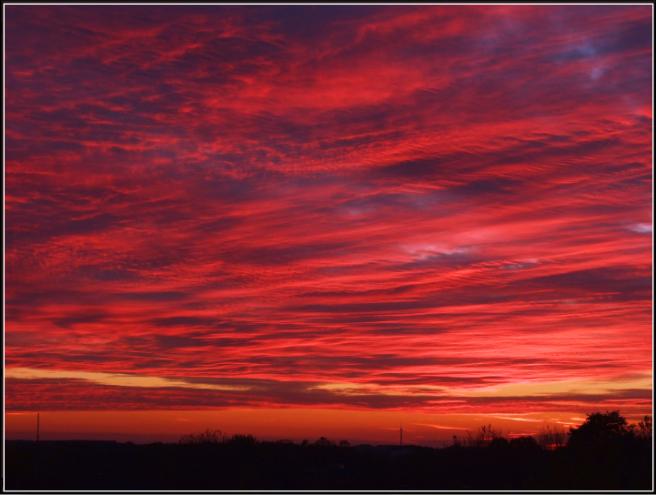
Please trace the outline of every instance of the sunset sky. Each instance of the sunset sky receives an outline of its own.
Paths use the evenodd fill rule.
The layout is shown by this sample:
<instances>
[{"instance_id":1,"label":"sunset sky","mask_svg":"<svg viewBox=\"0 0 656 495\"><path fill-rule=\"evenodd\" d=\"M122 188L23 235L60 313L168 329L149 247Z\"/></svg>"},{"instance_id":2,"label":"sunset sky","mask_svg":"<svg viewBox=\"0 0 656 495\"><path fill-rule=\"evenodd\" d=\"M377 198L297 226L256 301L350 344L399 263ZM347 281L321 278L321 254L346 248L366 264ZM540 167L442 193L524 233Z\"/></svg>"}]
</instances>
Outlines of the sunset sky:
<instances>
[{"instance_id":1,"label":"sunset sky","mask_svg":"<svg viewBox=\"0 0 656 495\"><path fill-rule=\"evenodd\" d=\"M645 6L6 6L5 314L5 402L8 438L32 438L35 412L41 411L44 438L177 439L181 434L214 428L266 438L319 438L395 443L401 422L411 442L430 443L490 422L509 434L536 432L546 424L578 425L591 411L618 409L631 419L651 412L652 402L652 7Z\"/></svg>"}]
</instances>

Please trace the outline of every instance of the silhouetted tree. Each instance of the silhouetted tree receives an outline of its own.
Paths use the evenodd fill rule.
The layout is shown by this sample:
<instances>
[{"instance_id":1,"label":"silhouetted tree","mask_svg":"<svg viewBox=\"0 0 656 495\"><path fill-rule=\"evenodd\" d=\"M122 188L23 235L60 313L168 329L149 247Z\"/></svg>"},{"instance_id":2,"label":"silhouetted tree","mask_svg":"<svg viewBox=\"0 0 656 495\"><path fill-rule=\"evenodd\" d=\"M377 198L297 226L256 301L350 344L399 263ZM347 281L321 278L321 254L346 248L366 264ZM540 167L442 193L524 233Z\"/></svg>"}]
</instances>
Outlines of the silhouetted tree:
<instances>
[{"instance_id":1,"label":"silhouetted tree","mask_svg":"<svg viewBox=\"0 0 656 495\"><path fill-rule=\"evenodd\" d=\"M625 418L620 415L618 410L613 412L600 413L600 412L589 414L585 422L577 428L571 428L568 447L575 448L607 448L618 442L623 440L632 433Z\"/></svg>"},{"instance_id":2,"label":"silhouetted tree","mask_svg":"<svg viewBox=\"0 0 656 495\"><path fill-rule=\"evenodd\" d=\"M563 447L567 440L567 434L564 430L547 424L540 432L537 437L538 444L543 448L548 450L552 450Z\"/></svg>"},{"instance_id":3,"label":"silhouetted tree","mask_svg":"<svg viewBox=\"0 0 656 495\"><path fill-rule=\"evenodd\" d=\"M333 443L325 437L320 437L315 443L316 446L322 446L324 447L333 445Z\"/></svg>"},{"instance_id":4,"label":"silhouetted tree","mask_svg":"<svg viewBox=\"0 0 656 495\"><path fill-rule=\"evenodd\" d=\"M223 433L219 430L212 430L208 429L201 433L195 434L191 434L185 435L180 438L179 443L184 444L215 444L222 443L224 440Z\"/></svg>"},{"instance_id":5,"label":"silhouetted tree","mask_svg":"<svg viewBox=\"0 0 656 495\"><path fill-rule=\"evenodd\" d=\"M637 427L637 431L636 433L639 438L651 439L652 435L652 420L651 416L644 416L642 420L638 423Z\"/></svg>"},{"instance_id":6,"label":"silhouetted tree","mask_svg":"<svg viewBox=\"0 0 656 495\"><path fill-rule=\"evenodd\" d=\"M257 442L256 438L252 435L237 434L232 436L228 442L229 444L237 446L254 446Z\"/></svg>"},{"instance_id":7,"label":"silhouetted tree","mask_svg":"<svg viewBox=\"0 0 656 495\"><path fill-rule=\"evenodd\" d=\"M535 450L539 449L539 445L535 438L531 436L522 436L514 438L510 441L510 447L517 449L531 450Z\"/></svg>"},{"instance_id":8,"label":"silhouetted tree","mask_svg":"<svg viewBox=\"0 0 656 495\"><path fill-rule=\"evenodd\" d=\"M502 436L500 431L494 429L491 424L480 426L480 428L477 436L474 440L474 446L482 446L489 445L493 440Z\"/></svg>"},{"instance_id":9,"label":"silhouetted tree","mask_svg":"<svg viewBox=\"0 0 656 495\"><path fill-rule=\"evenodd\" d=\"M650 442L643 441L635 432L636 426L627 424L626 420L618 411L590 413L585 422L577 428L571 429L566 451L570 461L570 469L576 469L576 477L572 488L580 488L631 489L644 486L649 477L651 465Z\"/></svg>"}]
</instances>

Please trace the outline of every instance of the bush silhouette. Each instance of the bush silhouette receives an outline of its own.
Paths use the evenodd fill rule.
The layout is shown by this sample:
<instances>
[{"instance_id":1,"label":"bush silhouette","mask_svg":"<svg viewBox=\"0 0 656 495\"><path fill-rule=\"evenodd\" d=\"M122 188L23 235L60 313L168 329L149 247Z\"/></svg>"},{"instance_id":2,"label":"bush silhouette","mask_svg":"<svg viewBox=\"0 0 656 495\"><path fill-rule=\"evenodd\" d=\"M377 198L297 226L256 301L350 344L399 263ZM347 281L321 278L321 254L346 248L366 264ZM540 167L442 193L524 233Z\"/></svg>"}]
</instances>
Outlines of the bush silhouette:
<instances>
[{"instance_id":1,"label":"bush silhouette","mask_svg":"<svg viewBox=\"0 0 656 495\"><path fill-rule=\"evenodd\" d=\"M255 446L257 442L256 438L252 435L237 434L232 436L232 438L227 442L231 445L247 447L248 446Z\"/></svg>"},{"instance_id":2,"label":"bush silhouette","mask_svg":"<svg viewBox=\"0 0 656 495\"><path fill-rule=\"evenodd\" d=\"M490 448L499 449L504 449L509 447L510 443L505 438L501 437L495 437L497 438L493 438L489 445Z\"/></svg>"},{"instance_id":3,"label":"bush silhouette","mask_svg":"<svg viewBox=\"0 0 656 495\"><path fill-rule=\"evenodd\" d=\"M324 447L332 446L334 445L333 442L332 442L325 437L321 436L317 441L315 441L314 445Z\"/></svg>"},{"instance_id":4,"label":"bush silhouette","mask_svg":"<svg viewBox=\"0 0 656 495\"><path fill-rule=\"evenodd\" d=\"M491 424L481 426L478 435L475 440L475 445L479 446L483 446L490 445L495 439L502 438L501 432L493 428Z\"/></svg>"},{"instance_id":5,"label":"bush silhouette","mask_svg":"<svg viewBox=\"0 0 656 495\"><path fill-rule=\"evenodd\" d=\"M514 438L510 441L510 446L515 449L534 450L538 450L540 447L538 443L534 437L530 436L522 436Z\"/></svg>"},{"instance_id":6,"label":"bush silhouette","mask_svg":"<svg viewBox=\"0 0 656 495\"><path fill-rule=\"evenodd\" d=\"M640 438L647 439L651 439L652 435L652 418L649 416L644 416L642 420L638 424L636 428L636 435Z\"/></svg>"},{"instance_id":7,"label":"bush silhouette","mask_svg":"<svg viewBox=\"0 0 656 495\"><path fill-rule=\"evenodd\" d=\"M565 430L548 425L541 430L536 439L542 448L548 450L554 450L562 447L566 444L567 438L567 433Z\"/></svg>"},{"instance_id":8,"label":"bush silhouette","mask_svg":"<svg viewBox=\"0 0 656 495\"><path fill-rule=\"evenodd\" d=\"M212 430L208 429L205 431L197 434L193 434L185 435L181 437L179 443L184 444L215 444L222 443L224 439L222 432L219 430Z\"/></svg>"}]
</instances>

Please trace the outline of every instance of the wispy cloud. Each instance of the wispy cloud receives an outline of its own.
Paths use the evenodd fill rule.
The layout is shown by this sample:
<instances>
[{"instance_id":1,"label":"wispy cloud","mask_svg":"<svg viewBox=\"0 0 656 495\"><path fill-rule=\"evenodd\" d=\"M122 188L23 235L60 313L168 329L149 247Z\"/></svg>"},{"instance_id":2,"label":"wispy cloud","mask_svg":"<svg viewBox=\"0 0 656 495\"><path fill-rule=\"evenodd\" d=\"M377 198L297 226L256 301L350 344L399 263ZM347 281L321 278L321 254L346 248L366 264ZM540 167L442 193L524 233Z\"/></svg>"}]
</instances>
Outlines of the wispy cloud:
<instances>
[{"instance_id":1,"label":"wispy cloud","mask_svg":"<svg viewBox=\"0 0 656 495\"><path fill-rule=\"evenodd\" d=\"M444 425L434 424L416 423L413 425L426 427L434 429L443 430L466 431L472 430L469 428L454 426Z\"/></svg>"},{"instance_id":2,"label":"wispy cloud","mask_svg":"<svg viewBox=\"0 0 656 495\"><path fill-rule=\"evenodd\" d=\"M10 379L27 380L39 380L43 379L52 380L62 379L67 380L82 380L100 385L123 387L165 388L169 387L214 390L223 391L246 391L251 387L243 386L222 384L196 383L180 380L151 376L129 374L82 371L58 370L16 367L16 368L6 368L5 377Z\"/></svg>"}]
</instances>

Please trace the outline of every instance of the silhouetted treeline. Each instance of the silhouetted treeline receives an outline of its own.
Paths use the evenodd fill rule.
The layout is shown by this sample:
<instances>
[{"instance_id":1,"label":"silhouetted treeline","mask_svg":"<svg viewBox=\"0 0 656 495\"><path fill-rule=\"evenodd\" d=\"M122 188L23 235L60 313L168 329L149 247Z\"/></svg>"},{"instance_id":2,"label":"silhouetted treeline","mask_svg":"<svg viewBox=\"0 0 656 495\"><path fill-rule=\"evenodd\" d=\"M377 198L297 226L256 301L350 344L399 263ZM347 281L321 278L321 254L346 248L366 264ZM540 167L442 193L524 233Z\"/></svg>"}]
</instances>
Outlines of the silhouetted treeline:
<instances>
[{"instance_id":1,"label":"silhouetted treeline","mask_svg":"<svg viewBox=\"0 0 656 495\"><path fill-rule=\"evenodd\" d=\"M416 446L350 446L347 441L336 444L323 437L315 442L260 442L250 435L239 435L227 438L217 431L185 436L178 444L157 443L142 446L130 443L74 441L47 442L7 441L6 446L6 489L119 490L163 489L281 489L291 490L324 489L440 489L447 490L478 489L544 489L548 490L589 489L650 489L652 466L651 421L648 417L638 425L628 425L618 412L590 414L583 425L571 430L566 445L559 447L548 442L541 444L532 437L505 439L486 426L471 442L456 441L452 446L438 449Z\"/></svg>"}]
</instances>

